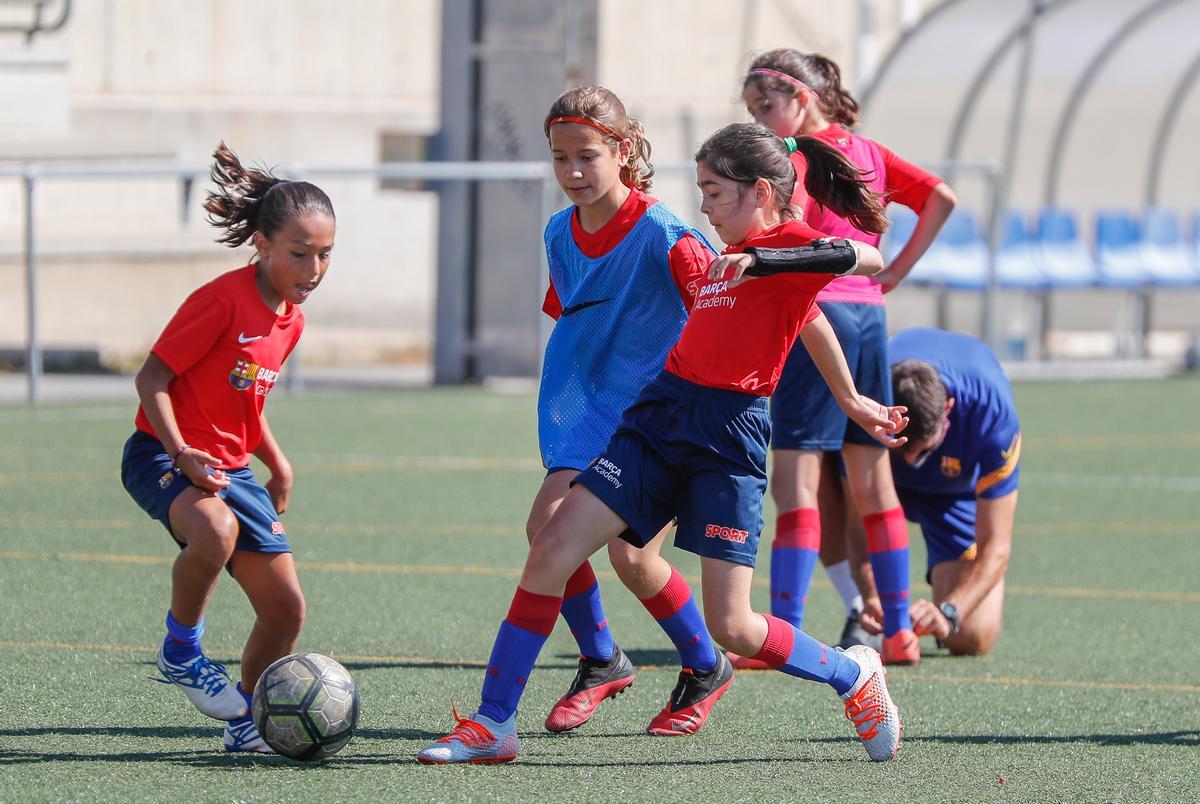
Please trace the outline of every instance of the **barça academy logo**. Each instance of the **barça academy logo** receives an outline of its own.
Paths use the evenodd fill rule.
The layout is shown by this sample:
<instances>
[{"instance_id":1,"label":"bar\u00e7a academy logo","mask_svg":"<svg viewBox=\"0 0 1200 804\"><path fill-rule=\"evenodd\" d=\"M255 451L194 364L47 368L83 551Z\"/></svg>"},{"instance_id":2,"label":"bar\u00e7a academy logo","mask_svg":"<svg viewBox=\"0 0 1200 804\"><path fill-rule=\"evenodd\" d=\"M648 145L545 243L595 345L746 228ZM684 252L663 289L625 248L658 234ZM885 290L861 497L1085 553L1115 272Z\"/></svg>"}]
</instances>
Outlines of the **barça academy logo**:
<instances>
[{"instance_id":1,"label":"bar\u00e7a academy logo","mask_svg":"<svg viewBox=\"0 0 1200 804\"><path fill-rule=\"evenodd\" d=\"M956 478L960 476L962 470L960 458L949 456L943 456L941 462L941 471L944 476L948 478Z\"/></svg>"},{"instance_id":2,"label":"bar\u00e7a academy logo","mask_svg":"<svg viewBox=\"0 0 1200 804\"><path fill-rule=\"evenodd\" d=\"M255 393L259 396L266 396L270 391L279 376L279 372L242 359L238 359L229 376L230 385L237 391L246 391L258 382L259 386Z\"/></svg>"},{"instance_id":3,"label":"bar\u00e7a academy logo","mask_svg":"<svg viewBox=\"0 0 1200 804\"><path fill-rule=\"evenodd\" d=\"M254 383L259 369L259 365L242 359L238 359L229 376L230 383L233 388L239 391L244 391L250 388Z\"/></svg>"}]
</instances>

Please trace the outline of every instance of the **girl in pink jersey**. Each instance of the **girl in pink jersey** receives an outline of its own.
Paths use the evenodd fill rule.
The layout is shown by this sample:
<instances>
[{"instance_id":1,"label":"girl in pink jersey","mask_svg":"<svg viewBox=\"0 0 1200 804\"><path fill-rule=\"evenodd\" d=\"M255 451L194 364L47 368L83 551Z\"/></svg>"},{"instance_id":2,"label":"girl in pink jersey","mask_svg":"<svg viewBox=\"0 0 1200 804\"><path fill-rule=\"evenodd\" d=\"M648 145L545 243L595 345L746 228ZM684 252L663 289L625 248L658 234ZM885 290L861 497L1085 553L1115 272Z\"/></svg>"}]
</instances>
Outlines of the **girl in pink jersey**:
<instances>
[{"instance_id":1,"label":"girl in pink jersey","mask_svg":"<svg viewBox=\"0 0 1200 804\"><path fill-rule=\"evenodd\" d=\"M327 194L308 182L280 180L267 172L245 168L223 142L217 149L211 175L218 188L204 203L211 223L225 231L218 241L234 248L251 241L257 259L200 287L185 300L159 337L134 381L140 398L135 431L125 445L121 469L124 488L151 517L161 522L181 548L172 570L172 597L157 665L167 682L177 685L202 713L227 722L223 742L226 750L271 753L247 712L259 674L273 661L295 650L306 608L281 516L289 506L294 472L268 426L263 407L284 363L303 331L304 319L299 307L317 287L328 269L335 231L335 215ZM201 649L205 607L224 567L245 591L257 617L242 654L242 679L236 686L222 665L209 659ZM272 472L265 486L258 483L247 464L253 454Z\"/></svg>"},{"instance_id":2,"label":"girl in pink jersey","mask_svg":"<svg viewBox=\"0 0 1200 804\"><path fill-rule=\"evenodd\" d=\"M771 557L771 602L773 614L800 626L811 575L820 549L831 579L846 603L847 623L841 645L848 646L867 637L859 628L859 616L866 609L865 623L883 621L885 637L881 645L885 663L916 664L921 658L908 613L909 570L907 528L892 481L888 456L859 426L845 417L830 393L811 391L820 373L805 348L798 344L789 358L772 405L773 426L771 491L778 513ZM859 168L872 189L887 203L898 202L919 213L914 232L889 266L877 275L837 277L818 294L817 302L838 335L857 386L868 396L891 402L883 294L900 283L933 240L955 204L954 194L940 179L903 160L878 143L851 133L857 122L857 103L841 84L839 67L826 57L779 48L756 57L744 81L743 98L754 119L782 136L811 136L837 149ZM881 597L864 602L858 594L845 554L838 462L835 454L840 452L850 496L862 516L869 556ZM877 246L879 237L804 194L800 185L793 202L803 209L804 222L829 235L859 239ZM822 542L822 521L834 536ZM735 666L754 667L754 663L735 658Z\"/></svg>"},{"instance_id":3,"label":"girl in pink jersey","mask_svg":"<svg viewBox=\"0 0 1200 804\"><path fill-rule=\"evenodd\" d=\"M516 710L534 663L559 614L567 581L588 555L620 538L640 547L650 544L670 521L677 520L676 545L701 557L706 621L715 638L727 648L757 658L786 673L828 683L845 701L845 710L873 760L891 759L899 745L899 714L889 696L877 653L860 645L845 654L833 651L780 619L754 613L749 602L766 480L766 453L770 424L766 405L793 341L803 337L848 415L886 444L901 445L893 435L906 424L902 410L887 408L858 394L832 330L812 301L833 275L826 273L781 273L762 279L781 250L794 256L821 235L796 220L789 202L797 176L784 142L762 126L739 124L722 129L702 146L696 157L703 212L729 247L711 266L679 340L668 355L665 368L627 410L608 445L575 482L553 514L535 535L518 589L496 639L484 679L481 708L470 718L460 718L452 733L420 750L417 758L424 763L507 762L517 757ZM813 164L808 185L873 230L883 226L882 211L851 165L834 150L809 139L796 144ZM875 273L883 261L874 247L840 243L844 271Z\"/></svg>"}]
</instances>

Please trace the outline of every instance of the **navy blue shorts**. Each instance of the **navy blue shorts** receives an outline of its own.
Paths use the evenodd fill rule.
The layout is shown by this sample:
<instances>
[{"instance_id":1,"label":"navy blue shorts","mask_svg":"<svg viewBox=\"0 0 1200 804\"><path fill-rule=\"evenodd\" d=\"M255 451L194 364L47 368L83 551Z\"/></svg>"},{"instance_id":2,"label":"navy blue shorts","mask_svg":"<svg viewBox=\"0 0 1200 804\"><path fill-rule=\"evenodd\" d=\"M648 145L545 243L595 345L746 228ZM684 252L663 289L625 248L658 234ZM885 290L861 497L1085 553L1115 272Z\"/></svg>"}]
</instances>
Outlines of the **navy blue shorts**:
<instances>
[{"instance_id":1,"label":"navy blue shorts","mask_svg":"<svg viewBox=\"0 0 1200 804\"><path fill-rule=\"evenodd\" d=\"M879 446L878 442L842 411L803 344L799 339L791 350L771 403L772 427L772 448L814 451L839 451L844 443ZM893 403L887 349L886 309L883 305L840 302L822 302L818 305L834 329L859 392L885 405Z\"/></svg>"},{"instance_id":2,"label":"navy blue shorts","mask_svg":"<svg viewBox=\"0 0 1200 804\"><path fill-rule=\"evenodd\" d=\"M927 550L927 575L937 563L974 557L977 503L975 496L962 496L919 493L898 488L897 492L906 517L910 521L920 526Z\"/></svg>"},{"instance_id":3,"label":"navy blue shorts","mask_svg":"<svg viewBox=\"0 0 1200 804\"><path fill-rule=\"evenodd\" d=\"M595 461L572 482L584 485L630 526L622 538L641 548L674 519L678 520L674 545L695 554L753 567L762 526L762 502L767 483L766 457L770 434L768 402L764 397L697 385L666 372L650 383L627 411L607 447Z\"/></svg>"},{"instance_id":4,"label":"navy blue shorts","mask_svg":"<svg viewBox=\"0 0 1200 804\"><path fill-rule=\"evenodd\" d=\"M158 440L137 430L127 441L124 448L121 469L122 481L127 492L150 517L161 522L176 541L183 545L170 528L169 507L179 494L193 485L187 477L173 469L171 460ZM287 536L267 490L256 481L250 469L224 470L231 484L217 494L231 509L239 523L239 532L235 549L265 553L292 552Z\"/></svg>"}]
</instances>

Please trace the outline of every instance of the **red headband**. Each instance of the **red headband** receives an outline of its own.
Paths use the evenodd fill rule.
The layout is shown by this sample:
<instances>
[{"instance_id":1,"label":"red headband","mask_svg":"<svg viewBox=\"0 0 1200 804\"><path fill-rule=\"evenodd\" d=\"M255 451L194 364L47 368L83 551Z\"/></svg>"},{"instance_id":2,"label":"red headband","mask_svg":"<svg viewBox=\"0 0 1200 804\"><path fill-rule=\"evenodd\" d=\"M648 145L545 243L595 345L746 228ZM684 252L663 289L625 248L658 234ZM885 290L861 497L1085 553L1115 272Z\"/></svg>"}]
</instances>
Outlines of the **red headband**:
<instances>
[{"instance_id":1,"label":"red headband","mask_svg":"<svg viewBox=\"0 0 1200 804\"><path fill-rule=\"evenodd\" d=\"M613 129L587 117L569 116L559 116L551 119L547 125L547 129L552 126L560 123L573 124L579 124L589 126L599 131L607 136L614 138L619 141L629 139Z\"/></svg>"},{"instance_id":2,"label":"red headband","mask_svg":"<svg viewBox=\"0 0 1200 804\"><path fill-rule=\"evenodd\" d=\"M749 75L761 74L780 79L788 83L793 85L802 91L807 91L816 94L812 89L796 78L788 74L768 68L756 68L749 71Z\"/></svg>"}]
</instances>

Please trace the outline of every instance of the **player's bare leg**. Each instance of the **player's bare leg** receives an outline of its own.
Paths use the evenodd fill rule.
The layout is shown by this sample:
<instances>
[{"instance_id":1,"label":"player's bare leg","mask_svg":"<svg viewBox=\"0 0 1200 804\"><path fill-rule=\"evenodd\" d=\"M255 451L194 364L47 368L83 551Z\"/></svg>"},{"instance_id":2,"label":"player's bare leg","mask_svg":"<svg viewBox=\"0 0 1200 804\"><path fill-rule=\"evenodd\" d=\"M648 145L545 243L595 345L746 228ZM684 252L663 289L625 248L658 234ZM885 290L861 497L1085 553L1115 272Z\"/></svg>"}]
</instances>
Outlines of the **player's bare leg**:
<instances>
[{"instance_id":1,"label":"player's bare leg","mask_svg":"<svg viewBox=\"0 0 1200 804\"><path fill-rule=\"evenodd\" d=\"M481 709L468 718L457 718L457 725L449 734L419 750L417 759L426 764L510 762L517 757L520 748L516 728L516 708L525 682L514 680L527 678L558 613L554 598L560 599L568 580L584 561L627 528L627 524L585 487L576 486L564 498L553 516L535 535L510 612L496 637L484 682Z\"/></svg>"},{"instance_id":2,"label":"player's bare leg","mask_svg":"<svg viewBox=\"0 0 1200 804\"><path fill-rule=\"evenodd\" d=\"M291 653L295 650L306 614L306 604L296 571L293 555L287 552L269 553L240 550L235 552L232 564L232 574L244 590L256 614L256 620L244 648L242 658L242 686L251 693L261 673L275 660Z\"/></svg>"},{"instance_id":3,"label":"player's bare leg","mask_svg":"<svg viewBox=\"0 0 1200 804\"><path fill-rule=\"evenodd\" d=\"M828 648L785 621L755 613L750 606L749 593L753 572L751 568L716 559L703 558L705 612L715 638L736 652L766 661L774 668L791 675L830 684L843 702L844 710L871 759L881 761L894 757L898 749L901 733L900 715L888 692L884 671L878 653L865 646L854 646L844 653Z\"/></svg>"},{"instance_id":4,"label":"player's bare leg","mask_svg":"<svg viewBox=\"0 0 1200 804\"><path fill-rule=\"evenodd\" d=\"M170 507L168 514L174 537L184 545L172 568L172 601L167 620L168 633L159 651L157 662L158 669L167 681L176 685L201 712L216 719L227 720L245 715L248 707L223 666L210 660L201 650L200 639L203 632L203 614L220 574L233 552L238 532L238 523L229 507L213 493L190 487L179 494Z\"/></svg>"},{"instance_id":5,"label":"player's bare leg","mask_svg":"<svg viewBox=\"0 0 1200 804\"><path fill-rule=\"evenodd\" d=\"M961 622L959 633L943 640L953 655L985 655L992 649L1002 630L1005 581L1002 577L982 600ZM945 601L951 590L961 587L965 578L974 570L974 562L961 560L937 563L931 570L931 580L935 605Z\"/></svg>"},{"instance_id":6,"label":"player's bare leg","mask_svg":"<svg viewBox=\"0 0 1200 804\"><path fill-rule=\"evenodd\" d=\"M821 468L818 498L822 535L820 549L820 560L843 603L846 617L837 645L843 649L860 644L866 645L877 651L882 650L882 637L865 629L862 623L864 600L856 580L855 568L851 564L849 542L851 528L862 529L856 511L847 499L848 493L844 488L841 467L841 453L825 453ZM862 545L861 560L867 562L865 540Z\"/></svg>"},{"instance_id":7,"label":"player's bare leg","mask_svg":"<svg viewBox=\"0 0 1200 804\"><path fill-rule=\"evenodd\" d=\"M546 729L553 732L563 732L577 728L588 721L603 701L617 696L633 683L635 676L634 668L618 645L613 643L603 611L599 587L590 562L586 562L568 579L563 608L563 616L579 643L580 657L576 675L568 689L551 708L545 720ZM578 473L574 469L552 472L546 476L533 502L526 526L526 534L531 542L536 534L552 517L570 490L570 483Z\"/></svg>"},{"instance_id":8,"label":"player's bare leg","mask_svg":"<svg viewBox=\"0 0 1200 804\"><path fill-rule=\"evenodd\" d=\"M851 496L862 517L871 564L884 615L883 660L885 664L917 664L920 660L919 644L909 617L909 552L907 526L894 486L889 455L883 447L847 443L842 447Z\"/></svg>"},{"instance_id":9,"label":"player's bare leg","mask_svg":"<svg viewBox=\"0 0 1200 804\"><path fill-rule=\"evenodd\" d=\"M232 560L232 573L245 592L256 614L256 619L243 651L242 668L243 677L238 686L239 693L250 703L257 680L272 662L294 652L304 620L306 607L291 553L268 553L238 550ZM259 733L250 715L227 722L223 742L226 751L273 753Z\"/></svg>"}]
</instances>

